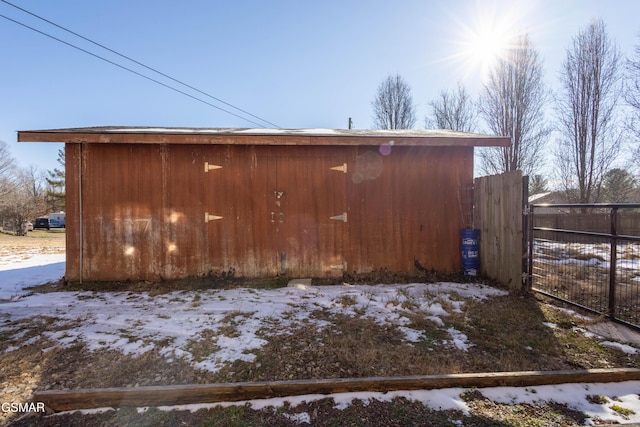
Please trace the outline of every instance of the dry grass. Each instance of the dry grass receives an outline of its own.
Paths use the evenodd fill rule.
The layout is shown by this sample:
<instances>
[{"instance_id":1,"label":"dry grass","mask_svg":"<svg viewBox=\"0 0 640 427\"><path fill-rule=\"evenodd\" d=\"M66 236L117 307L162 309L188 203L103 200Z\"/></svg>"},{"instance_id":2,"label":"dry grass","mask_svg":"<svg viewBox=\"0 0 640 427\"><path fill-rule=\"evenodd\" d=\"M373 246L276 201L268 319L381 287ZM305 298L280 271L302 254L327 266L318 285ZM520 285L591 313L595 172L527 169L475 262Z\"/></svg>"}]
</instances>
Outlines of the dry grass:
<instances>
[{"instance_id":1,"label":"dry grass","mask_svg":"<svg viewBox=\"0 0 640 427\"><path fill-rule=\"evenodd\" d=\"M602 346L597 339L585 336L580 329L587 321L550 307L547 300L515 294L480 302L466 301L460 313L455 313L449 300L443 298L438 301L449 314L441 325L425 317L408 295L400 295L388 304L407 310L408 326L423 333L423 340L408 343L395 326L380 324L360 313L351 316L318 310L311 314L311 319L327 321L329 326L322 328L311 322L273 334L280 327L277 319L265 324L260 336L269 343L255 352L255 362L230 362L218 373L195 369L193 363L216 351L218 338L238 336L243 311L232 312L221 321L223 327L205 331L189 343L192 360L162 355L162 350L170 342L154 341L155 348L141 355L127 355L111 350L91 351L79 342L63 348L41 336L44 331L52 331L50 319L36 318L1 324L12 333L0 333L0 350L3 362L0 366L1 390L0 401L25 401L33 390L208 383L219 381L248 381L302 379L520 370L545 370L640 366L640 355L628 355L617 349ZM313 425L580 425L584 415L552 403L541 405L500 405L489 401L478 392L463 395L472 412L468 417L457 411L437 411L404 399L394 399L391 403L355 401L348 409L338 410L330 398L294 407L270 408L258 411L247 407L213 408L192 413L183 411L163 412L152 409L142 415L130 409L85 416L74 414L48 418L36 417L13 422L15 426L70 425L96 426L109 425L296 425L290 414L309 413ZM152 295L176 291L244 286L279 287L287 283L284 277L248 283L228 273L181 281L150 283L85 284L82 290L148 292ZM346 275L344 280L353 283L400 283L456 279L439 277L429 272L408 276L382 271L364 275ZM23 238L0 235L0 248L18 245L32 248L34 242L53 251L64 250L64 234ZM454 328L467 336L472 346L467 352L451 345L448 328ZM559 270L556 274L587 283L590 273ZM46 285L49 291L81 289L59 283ZM201 306L199 296L184 293L195 311ZM354 306L355 299L347 295L335 302L345 307ZM314 285L336 283L335 279L314 280ZM622 256L626 259L635 259L635 252L627 251ZM8 420L9 414L0 414L0 424ZM74 327L70 324L57 326L59 330ZM543 322L554 323L556 328L544 327ZM594 269L600 276L607 272ZM136 337L123 332L132 341Z\"/></svg>"},{"instance_id":2,"label":"dry grass","mask_svg":"<svg viewBox=\"0 0 640 427\"><path fill-rule=\"evenodd\" d=\"M579 425L584 425L586 418L584 414L578 411L572 410L563 405L552 402L546 402L535 406L527 404L512 405L510 404L498 404L483 396L481 392L477 390L473 390L462 394L460 397L464 400L476 416L493 420L497 426L517 426L526 427L537 426L541 427Z\"/></svg>"},{"instance_id":3,"label":"dry grass","mask_svg":"<svg viewBox=\"0 0 640 427\"><path fill-rule=\"evenodd\" d=\"M579 329L586 321L556 309L528 295L510 295L481 302L467 301L461 312L444 317L444 325L437 324L417 312L407 315L411 322L405 326L422 332L422 338L416 342L406 341L395 325L378 324L373 318L330 313L324 310L313 311L308 322L289 330L280 330L277 320L265 324L258 336L267 341L266 345L252 352L257 357L254 362L234 361L216 373L194 369L189 361L160 356L164 342L153 342L155 349L140 356L124 355L111 351L89 351L79 343L69 348L51 347L53 343L40 337L43 331L52 329L46 318L3 324L5 330L23 331L19 339L1 341L0 348L6 361L37 360L41 374L37 388L69 388L127 386L132 384L157 385L188 383L197 377L202 382L223 382L436 374L446 373L622 367L640 366L640 355L628 355L616 349L600 345L596 339L587 337ZM238 337L239 318L252 314L237 311L226 316L220 328L206 330L196 339L189 341L188 350L196 362L215 352L219 336ZM468 350L460 350L450 343L449 328L454 328L467 336L473 346ZM311 320L327 322L328 326L320 328ZM5 375L13 381L19 381L15 373ZM543 322L554 323L556 328L548 328ZM134 342L137 338L128 333L127 337ZM73 328L71 323L57 329Z\"/></svg>"},{"instance_id":4,"label":"dry grass","mask_svg":"<svg viewBox=\"0 0 640 427\"><path fill-rule=\"evenodd\" d=\"M162 356L163 342L154 342L155 348L141 355L127 355L114 351L90 351L79 343L68 348L52 347L53 343L39 336L49 325L45 318L2 325L25 333L18 339L0 342L0 352L13 346L18 348L4 353L0 374L7 389L20 389L11 396L5 394L1 399L26 399L32 389L63 389L224 382L409 375L520 370L544 370L640 366L640 355L628 355L616 349L600 345L597 339L587 337L578 329L587 321L555 308L529 295L513 294L480 302L467 300L458 314L448 305L451 315L443 317L444 325L436 324L417 311L407 315L410 320L409 327L423 332L423 338L417 342L407 342L395 326L383 324L357 313L353 316L317 310L310 314L310 320L295 328L274 333L280 327L276 319L266 324L258 335L269 343L254 352L255 362L234 361L217 373L195 369L189 360ZM446 419L464 419L465 425L493 425L489 421L512 425L525 425L533 419L541 425L571 425L583 416L551 403L538 406L520 405L497 405L476 394L466 397L473 414L466 418L460 413L433 411L419 404L400 399L390 403L369 403L366 407L358 403L343 411L333 408L331 400L304 404L294 411L308 411L316 420L315 425L332 425L330 420L355 419L375 408L380 418L401 419L405 424L422 425L416 419L421 416L437 424ZM178 419L211 425L212 416L220 416L227 426L241 421L247 425L261 425L256 419L273 419L277 425L290 425L279 410L254 411L249 408L237 407L233 409L211 409L197 415L189 414L153 412L145 415L135 415L122 411L96 418L79 418L85 425L100 425L108 419L121 424L125 415L157 425L168 425ZM216 341L223 336L234 336L247 313L236 311L225 317L224 328L205 331L188 345L194 362L216 351ZM447 344L449 327L465 334L473 345L467 352ZM56 419L71 426L73 415ZM320 329L313 320L321 320L330 325ZM412 305L410 299L398 298L398 304ZM543 322L554 323L556 328L546 327ZM442 305L451 304L443 298ZM350 305L347 297L342 303Z\"/></svg>"},{"instance_id":5,"label":"dry grass","mask_svg":"<svg viewBox=\"0 0 640 427\"><path fill-rule=\"evenodd\" d=\"M344 315L329 315L325 312L315 311L311 317L331 322L331 326L318 332L314 326L302 327L274 337L264 331L263 338L268 339L268 344L257 352L257 362L250 363L237 361L222 370L215 378L219 381L258 381L326 378L387 376L438 373L443 372L460 372L461 368L456 361L460 359L462 351L456 350L436 351L425 342L412 344L404 341L396 328L391 326L379 325L371 318L354 318Z\"/></svg>"},{"instance_id":6,"label":"dry grass","mask_svg":"<svg viewBox=\"0 0 640 427\"><path fill-rule=\"evenodd\" d=\"M490 427L513 426L531 427L536 426L547 427L584 425L585 415L560 405L551 403L536 405L518 405L496 404L479 396L468 396L467 403L470 407L470 414L464 414L460 411L431 409L418 402L397 397L389 402L355 400L350 406L344 409L337 409L334 401L330 398L300 404L294 407L286 406L277 408L269 407L259 410L246 406L217 407L209 409L202 409L195 412L185 411L176 411L166 412L151 408L143 413L138 413L135 408L125 408L115 411L92 415L68 414L46 419L35 418L16 423L16 427L35 426L41 427L54 426L101 426L112 425L125 426L129 425L162 426L190 425L203 427L226 426L289 426L310 425L322 427L353 426L458 426ZM298 420L300 415L310 423L301 424Z\"/></svg>"},{"instance_id":7,"label":"dry grass","mask_svg":"<svg viewBox=\"0 0 640 427\"><path fill-rule=\"evenodd\" d=\"M610 266L602 254L608 252L609 244L587 244L552 242L547 242L537 246L534 262L534 287L550 294L576 303L601 313L608 313L609 295ZM640 258L639 245L630 243L618 246L616 278L616 316L622 320L640 325L640 271L628 263Z\"/></svg>"}]
</instances>

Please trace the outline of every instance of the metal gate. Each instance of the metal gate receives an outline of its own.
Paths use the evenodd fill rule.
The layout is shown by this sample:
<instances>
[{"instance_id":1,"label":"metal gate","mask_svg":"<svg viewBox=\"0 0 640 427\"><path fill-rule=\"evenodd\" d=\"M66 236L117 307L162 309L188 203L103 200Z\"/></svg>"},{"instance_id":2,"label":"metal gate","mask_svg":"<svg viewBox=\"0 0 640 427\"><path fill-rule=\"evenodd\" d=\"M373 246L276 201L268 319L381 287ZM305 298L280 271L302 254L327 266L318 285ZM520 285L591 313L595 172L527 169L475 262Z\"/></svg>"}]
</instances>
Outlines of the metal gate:
<instances>
[{"instance_id":1,"label":"metal gate","mask_svg":"<svg viewBox=\"0 0 640 427\"><path fill-rule=\"evenodd\" d=\"M528 217L529 226L528 237L528 284L531 289L546 295L572 304L640 329L640 204L529 204Z\"/></svg>"}]
</instances>

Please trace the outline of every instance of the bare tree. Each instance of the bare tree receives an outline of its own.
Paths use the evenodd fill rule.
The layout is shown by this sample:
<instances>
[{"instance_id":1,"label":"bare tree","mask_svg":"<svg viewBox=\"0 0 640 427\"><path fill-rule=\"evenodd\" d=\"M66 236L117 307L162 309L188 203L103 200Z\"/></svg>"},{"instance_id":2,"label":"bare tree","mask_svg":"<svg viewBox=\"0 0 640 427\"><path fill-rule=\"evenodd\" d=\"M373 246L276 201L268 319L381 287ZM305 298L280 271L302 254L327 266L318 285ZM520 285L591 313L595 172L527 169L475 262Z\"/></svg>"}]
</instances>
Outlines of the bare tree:
<instances>
[{"instance_id":1,"label":"bare tree","mask_svg":"<svg viewBox=\"0 0 640 427\"><path fill-rule=\"evenodd\" d=\"M398 73L394 76L389 76L385 81L380 84L375 98L372 104L374 111L374 129L411 129L414 125L416 120L414 107L410 87Z\"/></svg>"},{"instance_id":2,"label":"bare tree","mask_svg":"<svg viewBox=\"0 0 640 427\"><path fill-rule=\"evenodd\" d=\"M8 194L12 191L14 184L15 176L14 172L15 168L15 161L10 154L8 146L4 141L0 141L0 206L6 202Z\"/></svg>"},{"instance_id":3,"label":"bare tree","mask_svg":"<svg viewBox=\"0 0 640 427\"><path fill-rule=\"evenodd\" d=\"M459 82L455 91L441 91L438 99L430 102L431 114L425 121L425 125L429 128L446 129L465 132L475 132L477 125L477 113L472 98L465 88Z\"/></svg>"},{"instance_id":4,"label":"bare tree","mask_svg":"<svg viewBox=\"0 0 640 427\"><path fill-rule=\"evenodd\" d=\"M561 91L557 100L557 112L560 136L556 157L558 172L569 201L577 203L597 202L600 198L601 186L604 175L615 160L620 148L621 134L615 120L621 86L621 54L608 37L604 23L600 20L593 20L586 29L580 31L568 49L560 74Z\"/></svg>"},{"instance_id":5,"label":"bare tree","mask_svg":"<svg viewBox=\"0 0 640 427\"><path fill-rule=\"evenodd\" d=\"M635 137L636 143L632 150L634 162L637 166L640 166L640 146L637 144L640 139L640 42L634 46L634 53L631 59L627 59L626 66L626 79L625 90L623 91L625 100L631 108L631 115L627 123L627 128Z\"/></svg>"},{"instance_id":6,"label":"bare tree","mask_svg":"<svg viewBox=\"0 0 640 427\"><path fill-rule=\"evenodd\" d=\"M16 170L16 176L12 186L0 208L0 215L3 219L4 227L14 231L18 234L24 234L23 224L32 219L42 214L46 213L45 194L45 178L43 173L34 166L30 166L29 168Z\"/></svg>"},{"instance_id":7,"label":"bare tree","mask_svg":"<svg viewBox=\"0 0 640 427\"><path fill-rule=\"evenodd\" d=\"M19 176L21 186L24 193L37 205L44 206L46 194L46 180L45 173L35 166L31 164L29 167L21 170Z\"/></svg>"},{"instance_id":8,"label":"bare tree","mask_svg":"<svg viewBox=\"0 0 640 427\"><path fill-rule=\"evenodd\" d=\"M485 173L499 173L520 170L529 175L533 174L543 162L543 150L551 131L545 122L544 109L548 101L548 91L544 85L542 61L537 51L533 46L527 34L522 34L514 37L511 47L491 71L488 82L483 87L479 102L479 109L481 114L491 131L497 135L510 136L512 146L481 150L479 154L482 161L481 168Z\"/></svg>"}]
</instances>

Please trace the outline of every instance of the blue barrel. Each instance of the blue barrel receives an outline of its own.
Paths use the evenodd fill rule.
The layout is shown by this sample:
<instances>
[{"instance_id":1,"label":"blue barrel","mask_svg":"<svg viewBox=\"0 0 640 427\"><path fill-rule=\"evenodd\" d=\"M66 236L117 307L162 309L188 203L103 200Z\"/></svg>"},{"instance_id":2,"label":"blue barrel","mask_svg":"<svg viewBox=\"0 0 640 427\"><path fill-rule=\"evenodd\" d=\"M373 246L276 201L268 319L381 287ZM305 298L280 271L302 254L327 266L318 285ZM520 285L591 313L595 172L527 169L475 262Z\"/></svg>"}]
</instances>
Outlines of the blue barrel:
<instances>
[{"instance_id":1,"label":"blue barrel","mask_svg":"<svg viewBox=\"0 0 640 427\"><path fill-rule=\"evenodd\" d=\"M480 264L479 251L479 244L480 230L476 229L462 229L461 236L462 264L464 276L477 276L479 273Z\"/></svg>"}]
</instances>

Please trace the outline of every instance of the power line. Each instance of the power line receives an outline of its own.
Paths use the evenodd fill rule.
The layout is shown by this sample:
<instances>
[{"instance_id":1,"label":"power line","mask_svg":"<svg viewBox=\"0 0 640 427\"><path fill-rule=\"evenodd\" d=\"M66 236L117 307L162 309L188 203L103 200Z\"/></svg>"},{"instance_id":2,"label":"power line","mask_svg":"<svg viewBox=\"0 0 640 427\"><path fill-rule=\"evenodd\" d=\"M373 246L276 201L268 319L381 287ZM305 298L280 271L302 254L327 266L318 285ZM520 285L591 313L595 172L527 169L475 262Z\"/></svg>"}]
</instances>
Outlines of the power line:
<instances>
[{"instance_id":1,"label":"power line","mask_svg":"<svg viewBox=\"0 0 640 427\"><path fill-rule=\"evenodd\" d=\"M130 72L143 78L165 87L186 96L229 114L257 125L261 127L265 127L263 125L222 108L199 98L181 90L159 81L122 65L110 60L84 49L65 41L39 30L1 14L0 17L8 20L59 42L113 65L122 69Z\"/></svg>"},{"instance_id":2,"label":"power line","mask_svg":"<svg viewBox=\"0 0 640 427\"><path fill-rule=\"evenodd\" d=\"M127 56L55 23L5 0L0 0L9 5L56 27L76 36L97 46L132 62L186 87L215 100L232 108L275 127L280 128L279 126L267 120L253 114L192 86ZM3 18L76 49L144 78L158 84L210 106L264 128L266 126L224 109L157 80L98 55L32 27L6 16L0 15Z\"/></svg>"}]
</instances>

